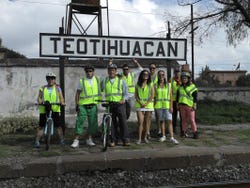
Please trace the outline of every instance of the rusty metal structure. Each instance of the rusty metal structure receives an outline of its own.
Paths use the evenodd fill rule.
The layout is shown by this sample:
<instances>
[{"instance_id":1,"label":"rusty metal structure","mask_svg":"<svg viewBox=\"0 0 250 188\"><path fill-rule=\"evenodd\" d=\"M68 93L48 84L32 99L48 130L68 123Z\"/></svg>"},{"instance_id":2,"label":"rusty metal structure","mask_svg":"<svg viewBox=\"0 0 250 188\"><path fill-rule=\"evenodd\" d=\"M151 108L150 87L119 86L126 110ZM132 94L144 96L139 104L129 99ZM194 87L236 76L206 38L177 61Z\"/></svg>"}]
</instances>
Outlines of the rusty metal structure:
<instances>
[{"instance_id":1,"label":"rusty metal structure","mask_svg":"<svg viewBox=\"0 0 250 188\"><path fill-rule=\"evenodd\" d=\"M107 23L109 23L108 13L108 0L106 2L107 6L106 7L102 7L100 3L100 0L71 0L71 2L67 5L66 10L65 32L65 34L72 34L72 24L74 23L78 31L83 35L88 35L88 29L97 22L94 22L97 20L98 35L101 36L103 35L102 13L102 9L107 9ZM89 24L85 27L84 28L82 24L78 18L79 15L85 16L84 15L92 17L92 19ZM108 25L108 34L109 32L109 24Z\"/></svg>"}]
</instances>

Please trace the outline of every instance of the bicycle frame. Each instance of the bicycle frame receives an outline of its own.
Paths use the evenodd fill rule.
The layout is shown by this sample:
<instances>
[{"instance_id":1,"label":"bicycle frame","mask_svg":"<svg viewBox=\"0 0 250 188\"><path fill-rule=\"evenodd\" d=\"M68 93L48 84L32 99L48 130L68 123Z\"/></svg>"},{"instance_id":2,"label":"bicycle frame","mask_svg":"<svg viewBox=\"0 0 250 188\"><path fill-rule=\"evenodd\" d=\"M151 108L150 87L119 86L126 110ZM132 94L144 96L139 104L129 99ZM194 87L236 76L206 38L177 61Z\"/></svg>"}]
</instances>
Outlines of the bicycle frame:
<instances>
[{"instance_id":1,"label":"bicycle frame","mask_svg":"<svg viewBox=\"0 0 250 188\"><path fill-rule=\"evenodd\" d=\"M111 138L112 119L112 113L109 112L109 110L110 106L109 101L103 100L97 100L98 102L102 102L102 106L106 108L106 112L103 114L102 125L102 138L103 146L102 151L106 151L107 149L108 143Z\"/></svg>"},{"instance_id":2,"label":"bicycle frame","mask_svg":"<svg viewBox=\"0 0 250 188\"><path fill-rule=\"evenodd\" d=\"M59 103L49 103L49 107L48 105L46 111L46 122L44 130L44 132L46 139L46 150L48 150L50 146L51 137L54 133L54 121L52 117L52 105L62 105ZM46 109L46 107L46 104L44 103L38 105L42 105L45 106Z\"/></svg>"}]
</instances>

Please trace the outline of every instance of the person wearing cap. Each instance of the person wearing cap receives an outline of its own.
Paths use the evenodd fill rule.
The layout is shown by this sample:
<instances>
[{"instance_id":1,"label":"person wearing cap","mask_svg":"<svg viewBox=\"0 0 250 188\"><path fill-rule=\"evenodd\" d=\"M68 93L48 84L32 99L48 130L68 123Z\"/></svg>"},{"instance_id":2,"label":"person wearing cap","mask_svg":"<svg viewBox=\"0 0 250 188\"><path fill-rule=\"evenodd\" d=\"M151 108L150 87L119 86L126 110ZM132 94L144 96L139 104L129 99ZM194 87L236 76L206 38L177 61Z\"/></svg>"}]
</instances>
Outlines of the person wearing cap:
<instances>
[{"instance_id":1,"label":"person wearing cap","mask_svg":"<svg viewBox=\"0 0 250 188\"><path fill-rule=\"evenodd\" d=\"M79 139L81 134L82 136L85 121L88 120L87 135L86 144L89 146L95 146L95 143L93 142L92 135L96 133L98 129L98 123L97 100L101 100L102 96L101 95L100 82L100 78L96 76L94 76L94 67L90 65L88 65L83 69L85 70L85 74L86 76L80 79L78 85L75 97L76 111L77 113L75 129L75 137L73 142L71 146L72 148L76 148L79 147Z\"/></svg>"},{"instance_id":2,"label":"person wearing cap","mask_svg":"<svg viewBox=\"0 0 250 188\"><path fill-rule=\"evenodd\" d=\"M176 135L177 131L177 119L178 113L176 97L178 89L181 84L181 71L179 67L176 67L174 70L174 76L172 80L172 92L173 106L172 121L173 127L173 131ZM180 133L182 130L181 121L181 117L180 120Z\"/></svg>"},{"instance_id":3,"label":"person wearing cap","mask_svg":"<svg viewBox=\"0 0 250 188\"><path fill-rule=\"evenodd\" d=\"M127 119L129 119L131 111L132 103L132 98L134 97L135 87L135 79L143 69L142 67L136 59L133 59L133 62L137 65L138 69L137 71L131 72L128 64L123 64L122 68L123 72L121 74L122 79L124 79L128 87L128 100L126 100L126 111Z\"/></svg>"},{"instance_id":4,"label":"person wearing cap","mask_svg":"<svg viewBox=\"0 0 250 188\"><path fill-rule=\"evenodd\" d=\"M45 125L46 123L46 114L45 105L41 105L43 104L50 103L60 103L61 105L65 105L64 99L61 88L56 83L56 76L57 75L52 72L50 72L46 74L46 78L47 84L41 87L40 87L38 96L37 101L40 106L39 107L39 125L36 136L35 141L35 147L38 148L40 147L40 140L43 134ZM54 126L55 126L60 139L61 145L65 145L64 137L62 129L62 125L61 121L60 112L61 112L60 105L52 105L52 117L54 122Z\"/></svg>"},{"instance_id":5,"label":"person wearing cap","mask_svg":"<svg viewBox=\"0 0 250 188\"><path fill-rule=\"evenodd\" d=\"M181 77L181 81L182 83L179 88L177 92L177 101L178 101L177 105L180 111L182 124L182 128L181 135L182 137L186 137L188 135L186 134L188 121L190 122L192 131L193 131L193 137L194 139L198 139L198 134L197 127L195 119L195 112L197 109L197 98L198 90L194 83L192 83L191 78L191 76L189 72L182 72Z\"/></svg>"},{"instance_id":6,"label":"person wearing cap","mask_svg":"<svg viewBox=\"0 0 250 188\"><path fill-rule=\"evenodd\" d=\"M127 85L125 81L118 76L117 75L117 66L111 62L110 62L108 66L108 76L101 81L101 87L103 92L104 90L104 93L106 100L110 102L110 113L112 113L112 120L113 122L111 132L111 139L110 146L113 147L118 144L119 139L121 139L123 143L124 146L128 146L130 145L130 141L127 122L126 113L126 107L125 102L127 98L128 92ZM119 132L118 130L119 127Z\"/></svg>"}]
</instances>

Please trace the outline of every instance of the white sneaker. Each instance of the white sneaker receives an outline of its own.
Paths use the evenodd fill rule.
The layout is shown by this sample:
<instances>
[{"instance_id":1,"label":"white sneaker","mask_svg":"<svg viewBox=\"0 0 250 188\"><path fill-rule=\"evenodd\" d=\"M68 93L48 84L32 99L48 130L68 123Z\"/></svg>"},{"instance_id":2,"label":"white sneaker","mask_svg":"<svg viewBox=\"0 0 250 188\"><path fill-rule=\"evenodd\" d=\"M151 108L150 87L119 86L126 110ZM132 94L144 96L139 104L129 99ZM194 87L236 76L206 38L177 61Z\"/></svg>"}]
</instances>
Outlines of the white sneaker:
<instances>
[{"instance_id":1,"label":"white sneaker","mask_svg":"<svg viewBox=\"0 0 250 188\"><path fill-rule=\"evenodd\" d=\"M95 144L92 140L91 138L90 138L86 140L86 144L89 146L95 146Z\"/></svg>"},{"instance_id":2,"label":"white sneaker","mask_svg":"<svg viewBox=\"0 0 250 188\"><path fill-rule=\"evenodd\" d=\"M74 139L74 140L71 146L73 148L78 148L79 146L79 140L78 139Z\"/></svg>"},{"instance_id":3,"label":"white sneaker","mask_svg":"<svg viewBox=\"0 0 250 188\"><path fill-rule=\"evenodd\" d=\"M167 141L166 140L166 136L162 136L159 140L161 142Z\"/></svg>"},{"instance_id":4,"label":"white sneaker","mask_svg":"<svg viewBox=\"0 0 250 188\"><path fill-rule=\"evenodd\" d=\"M179 142L174 138L170 138L170 142L174 144L179 144Z\"/></svg>"}]
</instances>

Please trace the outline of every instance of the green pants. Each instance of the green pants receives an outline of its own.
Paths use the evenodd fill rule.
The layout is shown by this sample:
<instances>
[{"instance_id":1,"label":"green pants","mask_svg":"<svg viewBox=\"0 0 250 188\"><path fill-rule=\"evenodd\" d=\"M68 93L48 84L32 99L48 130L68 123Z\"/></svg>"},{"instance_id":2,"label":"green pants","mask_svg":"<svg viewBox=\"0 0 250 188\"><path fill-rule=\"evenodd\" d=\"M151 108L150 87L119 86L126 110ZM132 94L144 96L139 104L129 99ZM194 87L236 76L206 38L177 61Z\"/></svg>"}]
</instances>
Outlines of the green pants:
<instances>
[{"instance_id":1,"label":"green pants","mask_svg":"<svg viewBox=\"0 0 250 188\"><path fill-rule=\"evenodd\" d=\"M76 119L75 133L79 135L83 133L83 129L86 118L88 118L88 133L93 134L97 132L98 128L97 108L97 106L93 106L92 108L85 108L84 106L80 105L79 107L79 111L77 116Z\"/></svg>"}]
</instances>

